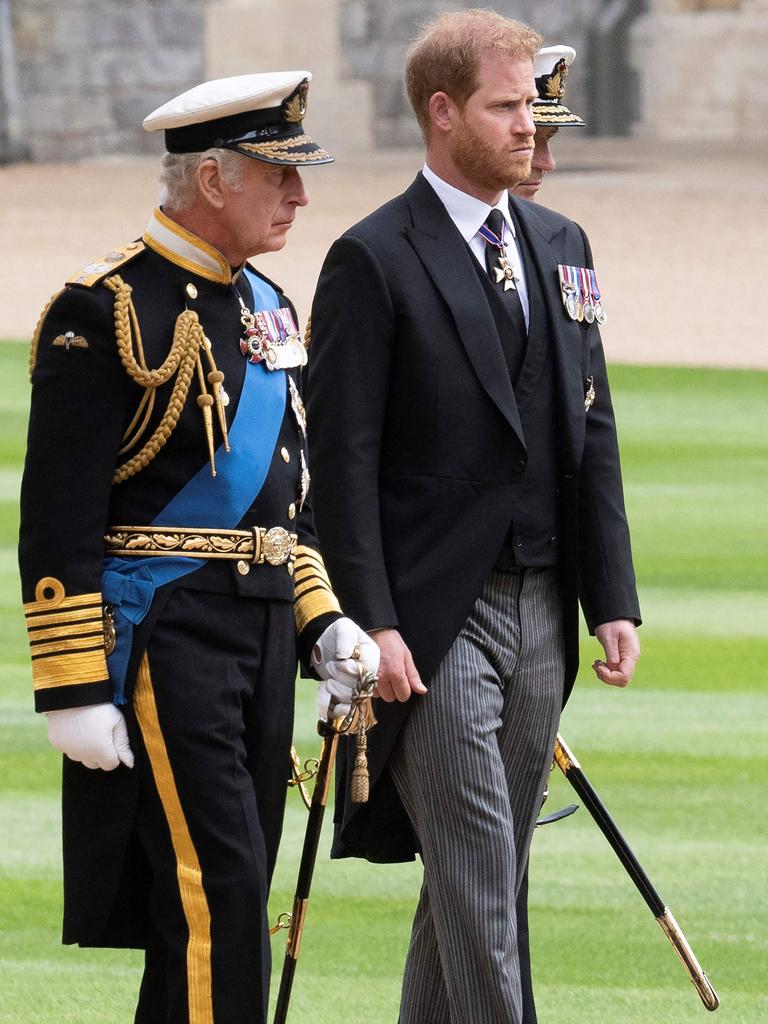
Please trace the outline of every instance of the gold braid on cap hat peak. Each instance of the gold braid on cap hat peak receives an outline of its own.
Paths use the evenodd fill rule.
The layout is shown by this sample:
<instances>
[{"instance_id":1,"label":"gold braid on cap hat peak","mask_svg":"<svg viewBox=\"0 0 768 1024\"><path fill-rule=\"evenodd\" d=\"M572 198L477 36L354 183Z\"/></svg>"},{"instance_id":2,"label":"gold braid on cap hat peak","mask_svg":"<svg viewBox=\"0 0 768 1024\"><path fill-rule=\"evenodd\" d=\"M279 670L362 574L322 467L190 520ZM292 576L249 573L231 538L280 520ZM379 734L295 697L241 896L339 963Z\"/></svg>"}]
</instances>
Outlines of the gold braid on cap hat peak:
<instances>
[{"instance_id":1,"label":"gold braid on cap hat peak","mask_svg":"<svg viewBox=\"0 0 768 1024\"><path fill-rule=\"evenodd\" d=\"M137 453L117 468L112 482L116 485L137 474L154 459L170 437L177 425L187 399L193 374L196 368L201 390L198 400L203 416L213 476L215 472L211 406L216 405L225 445L229 449L220 391L223 375L217 370L197 314L189 309L183 310L176 320L171 348L163 364L155 370L147 369L138 320L131 298L132 290L117 274L102 282L115 294L114 314L116 342L120 360L129 377L136 383L145 388L145 392L131 422L123 435L123 445L118 454L124 454L137 444L147 428L154 405L156 388L166 383L175 373L176 377L165 412L152 435ZM210 368L207 379L213 386L213 396L208 394L200 351L205 352Z\"/></svg>"},{"instance_id":2,"label":"gold braid on cap hat peak","mask_svg":"<svg viewBox=\"0 0 768 1024\"><path fill-rule=\"evenodd\" d=\"M269 158L278 159L291 163L312 162L326 158L330 155L324 150L319 148L309 152L293 153L289 151L305 145L312 144L313 140L306 133L291 138L277 141L258 143L237 143L237 149Z\"/></svg>"}]
</instances>

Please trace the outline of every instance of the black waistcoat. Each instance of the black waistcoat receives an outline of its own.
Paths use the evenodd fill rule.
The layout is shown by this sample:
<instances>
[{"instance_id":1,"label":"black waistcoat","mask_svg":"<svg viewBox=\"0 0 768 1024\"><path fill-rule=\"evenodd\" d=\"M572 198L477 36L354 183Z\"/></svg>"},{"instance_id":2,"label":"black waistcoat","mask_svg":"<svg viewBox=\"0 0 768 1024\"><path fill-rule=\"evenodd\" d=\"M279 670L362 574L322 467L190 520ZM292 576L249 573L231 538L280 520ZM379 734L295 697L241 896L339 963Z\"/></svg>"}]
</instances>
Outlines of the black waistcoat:
<instances>
[{"instance_id":1,"label":"black waistcoat","mask_svg":"<svg viewBox=\"0 0 768 1024\"><path fill-rule=\"evenodd\" d=\"M499 292L477 260L472 258L484 288L509 368L528 454L527 465L512 493L509 530L496 562L497 568L554 566L558 561L558 504L557 497L558 475L557 418L555 395L554 367L550 353L549 323L540 281L526 241L520 228L516 225L516 235L525 271L529 300L529 328L527 342L521 338Z\"/></svg>"}]
</instances>

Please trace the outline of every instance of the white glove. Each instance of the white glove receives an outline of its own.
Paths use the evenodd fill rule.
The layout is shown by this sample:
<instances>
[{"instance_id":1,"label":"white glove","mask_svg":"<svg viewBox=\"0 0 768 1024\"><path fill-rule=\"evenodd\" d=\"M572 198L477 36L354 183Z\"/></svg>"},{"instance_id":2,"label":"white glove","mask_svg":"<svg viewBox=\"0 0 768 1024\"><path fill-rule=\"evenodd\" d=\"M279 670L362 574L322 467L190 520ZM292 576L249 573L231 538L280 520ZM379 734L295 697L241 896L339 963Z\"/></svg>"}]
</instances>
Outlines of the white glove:
<instances>
[{"instance_id":1,"label":"white glove","mask_svg":"<svg viewBox=\"0 0 768 1024\"><path fill-rule=\"evenodd\" d=\"M82 762L84 766L91 769L100 768L106 771L113 770L121 762L129 768L134 766L134 756L129 744L125 718L116 706L109 702L86 706L45 712L48 723L48 738L52 746L74 761Z\"/></svg>"},{"instance_id":2,"label":"white glove","mask_svg":"<svg viewBox=\"0 0 768 1024\"><path fill-rule=\"evenodd\" d=\"M332 623L323 633L313 649L311 664L324 681L318 686L317 703L318 718L326 720L331 697L335 700L334 714L345 715L349 712L351 698L363 675L366 671L376 675L379 666L380 652L376 643L350 619L343 617Z\"/></svg>"}]
</instances>

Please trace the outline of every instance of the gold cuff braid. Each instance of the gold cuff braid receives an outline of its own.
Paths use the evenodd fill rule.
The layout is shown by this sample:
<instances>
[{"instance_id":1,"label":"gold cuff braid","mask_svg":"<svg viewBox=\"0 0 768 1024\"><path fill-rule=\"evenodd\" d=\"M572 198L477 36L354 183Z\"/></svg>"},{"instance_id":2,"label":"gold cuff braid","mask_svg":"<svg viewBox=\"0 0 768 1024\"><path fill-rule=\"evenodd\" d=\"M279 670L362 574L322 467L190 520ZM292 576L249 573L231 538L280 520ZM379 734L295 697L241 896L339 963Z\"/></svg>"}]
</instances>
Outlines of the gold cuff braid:
<instances>
[{"instance_id":1,"label":"gold cuff braid","mask_svg":"<svg viewBox=\"0 0 768 1024\"><path fill-rule=\"evenodd\" d=\"M62 686L106 681L108 677L105 652L101 593L96 592L66 597L64 585L53 577L45 577L37 583L34 601L26 602L24 607L32 660L33 685L36 690Z\"/></svg>"}]
</instances>

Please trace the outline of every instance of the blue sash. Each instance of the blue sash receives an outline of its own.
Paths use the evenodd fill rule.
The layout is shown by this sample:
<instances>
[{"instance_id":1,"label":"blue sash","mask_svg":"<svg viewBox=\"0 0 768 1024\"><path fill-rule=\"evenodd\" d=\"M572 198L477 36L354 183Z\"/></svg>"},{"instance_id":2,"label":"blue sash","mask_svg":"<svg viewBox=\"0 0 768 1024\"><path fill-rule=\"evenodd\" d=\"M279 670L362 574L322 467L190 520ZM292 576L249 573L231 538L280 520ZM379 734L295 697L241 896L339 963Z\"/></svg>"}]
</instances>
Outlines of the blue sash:
<instances>
[{"instance_id":1,"label":"blue sash","mask_svg":"<svg viewBox=\"0 0 768 1024\"><path fill-rule=\"evenodd\" d=\"M235 416L228 431L231 450L228 454L222 444L215 453L217 476L213 478L207 463L197 473L153 520L151 525L235 529L254 501L266 480L284 415L287 389L285 371L267 371L263 365L247 362L243 385ZM125 683L134 629L148 613L157 588L201 568L207 560L180 557L110 558L104 560L102 580L102 599L115 608L116 645L106 660L115 704L125 704ZM243 271L252 287L255 309L276 309L280 304L276 291L247 268Z\"/></svg>"}]
</instances>

